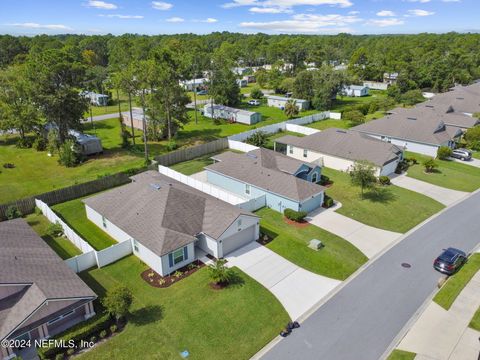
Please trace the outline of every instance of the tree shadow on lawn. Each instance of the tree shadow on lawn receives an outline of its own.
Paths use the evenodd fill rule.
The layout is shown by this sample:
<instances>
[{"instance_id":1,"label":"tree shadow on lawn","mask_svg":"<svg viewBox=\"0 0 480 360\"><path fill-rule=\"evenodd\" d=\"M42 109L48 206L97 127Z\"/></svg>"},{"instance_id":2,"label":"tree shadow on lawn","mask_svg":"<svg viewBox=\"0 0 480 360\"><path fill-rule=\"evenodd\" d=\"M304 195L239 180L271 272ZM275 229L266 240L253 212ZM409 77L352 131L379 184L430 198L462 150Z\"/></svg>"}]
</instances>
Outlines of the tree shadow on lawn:
<instances>
[{"instance_id":1,"label":"tree shadow on lawn","mask_svg":"<svg viewBox=\"0 0 480 360\"><path fill-rule=\"evenodd\" d=\"M233 268L229 282L228 287L233 288L237 288L242 287L245 283L244 279L242 278L238 272L234 269Z\"/></svg>"},{"instance_id":2,"label":"tree shadow on lawn","mask_svg":"<svg viewBox=\"0 0 480 360\"><path fill-rule=\"evenodd\" d=\"M145 307L144 307L135 311L130 314L128 318L130 322L136 325L140 326L147 325L159 321L163 319L164 307L159 305L150 305Z\"/></svg>"},{"instance_id":3,"label":"tree shadow on lawn","mask_svg":"<svg viewBox=\"0 0 480 360\"><path fill-rule=\"evenodd\" d=\"M386 187L379 187L381 188L376 188L365 193L363 197L364 200L368 200L375 203L382 203L387 204L395 200L396 196L391 190Z\"/></svg>"}]
</instances>

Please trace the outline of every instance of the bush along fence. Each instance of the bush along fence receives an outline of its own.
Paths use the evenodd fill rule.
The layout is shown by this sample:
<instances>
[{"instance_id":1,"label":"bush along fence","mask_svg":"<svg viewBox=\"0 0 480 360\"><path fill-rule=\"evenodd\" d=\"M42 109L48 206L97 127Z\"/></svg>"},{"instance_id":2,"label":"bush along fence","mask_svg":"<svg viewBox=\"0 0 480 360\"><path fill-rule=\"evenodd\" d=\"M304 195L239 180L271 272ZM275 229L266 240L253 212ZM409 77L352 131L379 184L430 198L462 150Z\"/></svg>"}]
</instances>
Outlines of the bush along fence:
<instances>
[{"instance_id":1,"label":"bush along fence","mask_svg":"<svg viewBox=\"0 0 480 360\"><path fill-rule=\"evenodd\" d=\"M36 198L50 205L64 202L88 195L130 182L129 176L133 175L137 171L146 170L144 169L133 169L129 171L107 176L91 181L56 190L16 201L0 205L0 221L7 219L7 210L11 207L15 207L24 215L33 213L36 205L35 200Z\"/></svg>"},{"instance_id":2,"label":"bush along fence","mask_svg":"<svg viewBox=\"0 0 480 360\"><path fill-rule=\"evenodd\" d=\"M47 204L37 198L35 201L37 207L41 210L43 214L51 223L58 224L62 227L65 237L73 243L83 254L65 260L65 262L71 269L77 273L93 267L103 267L133 253L132 241L127 241L113 245L103 250L97 251L86 241L83 239L60 218Z\"/></svg>"}]
</instances>

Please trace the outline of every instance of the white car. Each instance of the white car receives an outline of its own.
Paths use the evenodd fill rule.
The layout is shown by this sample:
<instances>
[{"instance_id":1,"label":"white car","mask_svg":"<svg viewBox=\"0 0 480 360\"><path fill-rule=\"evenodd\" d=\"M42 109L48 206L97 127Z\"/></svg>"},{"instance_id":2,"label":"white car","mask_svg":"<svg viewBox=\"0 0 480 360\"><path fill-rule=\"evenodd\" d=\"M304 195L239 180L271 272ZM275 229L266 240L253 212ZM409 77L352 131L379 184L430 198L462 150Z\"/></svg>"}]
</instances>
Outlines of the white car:
<instances>
[{"instance_id":1,"label":"white car","mask_svg":"<svg viewBox=\"0 0 480 360\"><path fill-rule=\"evenodd\" d=\"M259 100L251 99L253 100L249 100L248 103L249 105L256 106L260 105L260 101Z\"/></svg>"}]
</instances>

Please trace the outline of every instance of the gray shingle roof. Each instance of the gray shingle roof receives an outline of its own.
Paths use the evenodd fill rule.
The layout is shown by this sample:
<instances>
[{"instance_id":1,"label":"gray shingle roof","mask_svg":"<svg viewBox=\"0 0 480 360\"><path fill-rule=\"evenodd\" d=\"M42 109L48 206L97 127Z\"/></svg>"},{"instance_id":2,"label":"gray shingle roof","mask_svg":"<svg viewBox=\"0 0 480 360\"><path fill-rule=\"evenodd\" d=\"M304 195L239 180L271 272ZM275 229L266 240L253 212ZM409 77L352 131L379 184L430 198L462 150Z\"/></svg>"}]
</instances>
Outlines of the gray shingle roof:
<instances>
[{"instance_id":1,"label":"gray shingle roof","mask_svg":"<svg viewBox=\"0 0 480 360\"><path fill-rule=\"evenodd\" d=\"M0 284L10 284L12 289L16 289L12 295L0 301L0 340L6 336L47 300L58 299L69 299L76 301L81 298L94 299L96 295L33 230L23 219L0 222ZM49 311L48 307L43 310L47 316Z\"/></svg>"},{"instance_id":2,"label":"gray shingle roof","mask_svg":"<svg viewBox=\"0 0 480 360\"><path fill-rule=\"evenodd\" d=\"M324 187L304 180L291 175L298 170L304 163L312 167L317 165L302 162L273 151L262 148L245 154L241 154L230 152L225 152L213 157L217 162L206 167L207 170L213 171L230 177L268 191L296 201L303 201L322 192Z\"/></svg>"},{"instance_id":3,"label":"gray shingle roof","mask_svg":"<svg viewBox=\"0 0 480 360\"><path fill-rule=\"evenodd\" d=\"M396 146L353 131L330 128L318 133L302 137L293 136L289 135L276 139L276 142L294 146L333 156L355 161L362 160L367 160L378 166L382 166L398 159L402 150Z\"/></svg>"},{"instance_id":4,"label":"gray shingle roof","mask_svg":"<svg viewBox=\"0 0 480 360\"><path fill-rule=\"evenodd\" d=\"M450 114L439 114L435 109L429 108L397 108L389 112L390 114L380 119L371 121L367 123L351 128L352 130L370 134L388 136L411 141L435 145L441 145L451 140L457 135L461 134L460 129L450 129L447 131L448 126L444 120L449 121L455 121L455 118L450 116Z\"/></svg>"},{"instance_id":5,"label":"gray shingle roof","mask_svg":"<svg viewBox=\"0 0 480 360\"><path fill-rule=\"evenodd\" d=\"M155 253L160 256L164 255L194 241L196 235L203 232L215 239L221 236L226 229L241 215L255 215L215 198L166 176L154 171L148 171L132 177L134 182L83 200L84 203L102 215L125 232Z\"/></svg>"},{"instance_id":6,"label":"gray shingle roof","mask_svg":"<svg viewBox=\"0 0 480 360\"><path fill-rule=\"evenodd\" d=\"M472 113L480 112L480 83L476 83L468 86L455 86L452 90L445 93L439 94L434 97L429 101L421 104L436 106L440 111L444 112L453 110L456 113Z\"/></svg>"}]
</instances>

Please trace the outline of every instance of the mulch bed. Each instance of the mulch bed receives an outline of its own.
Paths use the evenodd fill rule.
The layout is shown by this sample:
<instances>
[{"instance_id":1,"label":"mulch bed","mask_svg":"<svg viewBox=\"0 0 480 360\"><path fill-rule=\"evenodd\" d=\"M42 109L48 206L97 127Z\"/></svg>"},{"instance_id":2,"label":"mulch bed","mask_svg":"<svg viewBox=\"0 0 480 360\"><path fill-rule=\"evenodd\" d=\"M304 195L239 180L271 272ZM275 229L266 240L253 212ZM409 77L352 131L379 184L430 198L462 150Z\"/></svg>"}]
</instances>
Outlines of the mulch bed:
<instances>
[{"instance_id":1,"label":"mulch bed","mask_svg":"<svg viewBox=\"0 0 480 360\"><path fill-rule=\"evenodd\" d=\"M230 284L226 283L213 283L213 282L209 284L210 287L215 290L221 290L225 288Z\"/></svg>"},{"instance_id":2,"label":"mulch bed","mask_svg":"<svg viewBox=\"0 0 480 360\"><path fill-rule=\"evenodd\" d=\"M271 242L274 239L270 237L269 236L264 234L260 234L260 235L259 239L255 240L258 241L256 242L264 246Z\"/></svg>"},{"instance_id":3,"label":"mulch bed","mask_svg":"<svg viewBox=\"0 0 480 360\"><path fill-rule=\"evenodd\" d=\"M285 223L286 223L293 226L300 228L304 228L310 225L310 223L309 222L304 220L300 222L297 222L289 219L285 217L283 219Z\"/></svg>"},{"instance_id":4,"label":"mulch bed","mask_svg":"<svg viewBox=\"0 0 480 360\"><path fill-rule=\"evenodd\" d=\"M157 273L152 269L148 269L141 273L141 277L145 282L154 287L159 288L166 288L179 281L182 279L187 277L194 273L205 265L202 261L196 260L190 264L183 267L177 270L169 276L162 276ZM176 272L179 276L174 276Z\"/></svg>"}]
</instances>

